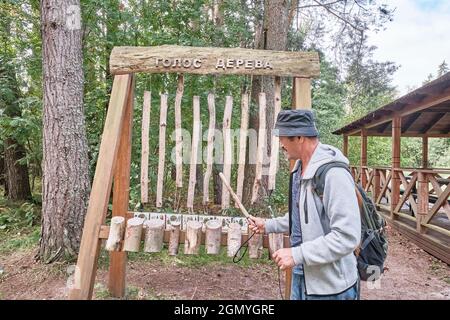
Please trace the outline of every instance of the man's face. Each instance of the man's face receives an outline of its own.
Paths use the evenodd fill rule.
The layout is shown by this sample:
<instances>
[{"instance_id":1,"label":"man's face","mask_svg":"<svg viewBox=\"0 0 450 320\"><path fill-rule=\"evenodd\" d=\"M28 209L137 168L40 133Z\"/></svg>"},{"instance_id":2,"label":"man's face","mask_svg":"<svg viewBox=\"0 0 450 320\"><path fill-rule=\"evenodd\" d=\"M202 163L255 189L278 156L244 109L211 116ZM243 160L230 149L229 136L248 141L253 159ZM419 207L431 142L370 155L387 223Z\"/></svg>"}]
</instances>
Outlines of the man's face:
<instances>
[{"instance_id":1,"label":"man's face","mask_svg":"<svg viewBox=\"0 0 450 320\"><path fill-rule=\"evenodd\" d=\"M294 138L285 137L281 136L280 138L279 136L280 141L280 145L282 149L286 155L289 161L290 160L296 160L300 158L299 150L301 149L301 145L303 138L301 137L292 137Z\"/></svg>"}]
</instances>

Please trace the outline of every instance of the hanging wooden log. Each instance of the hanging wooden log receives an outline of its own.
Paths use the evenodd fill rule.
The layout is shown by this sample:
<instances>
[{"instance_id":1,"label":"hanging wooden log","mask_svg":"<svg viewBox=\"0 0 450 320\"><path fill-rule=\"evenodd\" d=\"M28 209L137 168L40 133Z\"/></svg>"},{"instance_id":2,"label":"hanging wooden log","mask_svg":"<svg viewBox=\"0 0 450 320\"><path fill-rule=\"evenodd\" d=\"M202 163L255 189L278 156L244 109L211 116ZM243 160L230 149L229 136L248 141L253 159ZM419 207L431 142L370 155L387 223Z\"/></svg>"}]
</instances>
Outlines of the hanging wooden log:
<instances>
[{"instance_id":1,"label":"hanging wooden log","mask_svg":"<svg viewBox=\"0 0 450 320\"><path fill-rule=\"evenodd\" d=\"M164 221L160 219L151 219L145 222L147 230L146 231L146 235L144 247L144 252L160 252L163 246L164 230Z\"/></svg>"},{"instance_id":2,"label":"hanging wooden log","mask_svg":"<svg viewBox=\"0 0 450 320\"><path fill-rule=\"evenodd\" d=\"M263 235L261 234L256 234L249 240L248 244L248 248L249 256L252 259L257 259L261 257L263 248ZM250 237L253 233L254 232L249 229L248 230L248 234Z\"/></svg>"},{"instance_id":3,"label":"hanging wooden log","mask_svg":"<svg viewBox=\"0 0 450 320\"><path fill-rule=\"evenodd\" d=\"M207 205L209 201L209 181L212 173L213 157L214 144L215 122L215 98L214 94L210 93L208 95L209 124L208 134L207 141L207 158L206 162L207 166L206 171L204 176L203 191L203 205Z\"/></svg>"},{"instance_id":4,"label":"hanging wooden log","mask_svg":"<svg viewBox=\"0 0 450 320\"><path fill-rule=\"evenodd\" d=\"M198 254L201 242L202 230L202 223L201 223L197 221L189 221L187 224L186 230L186 234L184 246L184 253L187 254Z\"/></svg>"},{"instance_id":5,"label":"hanging wooden log","mask_svg":"<svg viewBox=\"0 0 450 320\"><path fill-rule=\"evenodd\" d=\"M161 102L160 119L159 142L159 152L158 173L157 188L156 207L160 208L162 205L163 183L164 179L165 153L165 142L166 126L167 110L167 106L168 94L161 94Z\"/></svg>"},{"instance_id":6,"label":"hanging wooden log","mask_svg":"<svg viewBox=\"0 0 450 320\"><path fill-rule=\"evenodd\" d=\"M205 241L206 253L209 254L219 254L220 250L221 240L222 225L221 221L217 220L209 220L206 224L206 234Z\"/></svg>"},{"instance_id":7,"label":"hanging wooden log","mask_svg":"<svg viewBox=\"0 0 450 320\"><path fill-rule=\"evenodd\" d=\"M258 140L257 153L255 173L255 177L252 196L251 203L254 204L258 198L258 193L261 185L262 175L262 165L264 153L266 142L266 95L262 91L259 95L259 121Z\"/></svg>"},{"instance_id":8,"label":"hanging wooden log","mask_svg":"<svg viewBox=\"0 0 450 320\"><path fill-rule=\"evenodd\" d=\"M191 150L190 165L190 173L188 190L187 201L187 208L192 211L193 209L194 198L196 181L196 174L198 153L200 136L201 125L200 118L200 113L199 96L193 96L193 130Z\"/></svg>"},{"instance_id":9,"label":"hanging wooden log","mask_svg":"<svg viewBox=\"0 0 450 320\"><path fill-rule=\"evenodd\" d=\"M271 151L269 169L268 186L268 190L274 190L275 188L276 176L276 172L278 167L279 143L279 138L272 134ZM280 77L275 77L274 86L274 123L275 125L278 114L281 110L281 81Z\"/></svg>"},{"instance_id":10,"label":"hanging wooden log","mask_svg":"<svg viewBox=\"0 0 450 320\"><path fill-rule=\"evenodd\" d=\"M142 129L141 142L142 146L141 161L141 203L148 203L148 175L149 153L149 124L150 120L151 100L151 94L149 91L145 91L144 94L143 110L142 117Z\"/></svg>"},{"instance_id":11,"label":"hanging wooden log","mask_svg":"<svg viewBox=\"0 0 450 320\"><path fill-rule=\"evenodd\" d=\"M283 246L284 238L282 233L271 233L268 235L269 243L269 254L271 258L273 254L273 253L285 246Z\"/></svg>"},{"instance_id":12,"label":"hanging wooden log","mask_svg":"<svg viewBox=\"0 0 450 320\"><path fill-rule=\"evenodd\" d=\"M231 137L231 126L232 104L232 96L226 96L226 101L224 113L223 124L223 144L224 148L223 159L223 173L227 181L230 181L231 175L232 152ZM230 195L224 184L222 186L222 209L225 209L229 207Z\"/></svg>"},{"instance_id":13,"label":"hanging wooden log","mask_svg":"<svg viewBox=\"0 0 450 320\"><path fill-rule=\"evenodd\" d=\"M229 257L233 257L241 246L242 236L241 238L242 233L241 226L237 223L230 223L228 226L227 247L227 256Z\"/></svg>"},{"instance_id":14,"label":"hanging wooden log","mask_svg":"<svg viewBox=\"0 0 450 320\"><path fill-rule=\"evenodd\" d=\"M184 77L181 73L178 77L178 82L175 99L175 144L176 142L175 151L176 175L176 188L182 188L182 174L183 176L182 167L182 153L183 143L182 139L181 116L181 103L184 90Z\"/></svg>"},{"instance_id":15,"label":"hanging wooden log","mask_svg":"<svg viewBox=\"0 0 450 320\"><path fill-rule=\"evenodd\" d=\"M172 256L172 255L176 255L178 254L179 244L180 232L181 222L179 221L172 221L168 228L170 232L168 248L168 254Z\"/></svg>"},{"instance_id":16,"label":"hanging wooden log","mask_svg":"<svg viewBox=\"0 0 450 320\"><path fill-rule=\"evenodd\" d=\"M105 246L105 249L109 251L119 251L121 246L121 243L123 236L125 228L125 218L121 216L116 216L111 219L111 223L109 235Z\"/></svg>"},{"instance_id":17,"label":"hanging wooden log","mask_svg":"<svg viewBox=\"0 0 450 320\"><path fill-rule=\"evenodd\" d=\"M126 229L124 243L124 251L134 252L138 252L140 248L141 238L142 240L142 234L144 219L136 217L128 219Z\"/></svg>"},{"instance_id":18,"label":"hanging wooden log","mask_svg":"<svg viewBox=\"0 0 450 320\"><path fill-rule=\"evenodd\" d=\"M239 148L238 169L237 184L236 193L239 200L242 200L243 186L244 182L245 168L246 156L247 136L248 132L249 112L248 108L249 104L249 93L243 93L241 100L241 124L240 129ZM234 206L238 206L237 202Z\"/></svg>"}]
</instances>

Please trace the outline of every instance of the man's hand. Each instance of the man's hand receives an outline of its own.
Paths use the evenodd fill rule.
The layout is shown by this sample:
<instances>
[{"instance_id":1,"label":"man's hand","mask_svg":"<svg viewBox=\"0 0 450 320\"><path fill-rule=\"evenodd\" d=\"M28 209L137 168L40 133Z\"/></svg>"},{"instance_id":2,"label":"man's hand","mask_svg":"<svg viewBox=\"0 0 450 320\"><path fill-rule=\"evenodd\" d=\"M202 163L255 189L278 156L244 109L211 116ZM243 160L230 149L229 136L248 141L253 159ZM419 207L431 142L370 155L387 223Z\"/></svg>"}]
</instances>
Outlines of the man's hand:
<instances>
[{"instance_id":1,"label":"man's hand","mask_svg":"<svg viewBox=\"0 0 450 320\"><path fill-rule=\"evenodd\" d=\"M249 227L252 231L256 233L263 234L265 233L265 220L261 218L256 218L258 217L250 216L252 217L248 218L249 223Z\"/></svg>"},{"instance_id":2,"label":"man's hand","mask_svg":"<svg viewBox=\"0 0 450 320\"><path fill-rule=\"evenodd\" d=\"M281 270L284 270L292 267L295 265L294 260L292 256L292 252L291 248L283 248L278 250L272 255L272 256L277 265L279 266Z\"/></svg>"}]
</instances>

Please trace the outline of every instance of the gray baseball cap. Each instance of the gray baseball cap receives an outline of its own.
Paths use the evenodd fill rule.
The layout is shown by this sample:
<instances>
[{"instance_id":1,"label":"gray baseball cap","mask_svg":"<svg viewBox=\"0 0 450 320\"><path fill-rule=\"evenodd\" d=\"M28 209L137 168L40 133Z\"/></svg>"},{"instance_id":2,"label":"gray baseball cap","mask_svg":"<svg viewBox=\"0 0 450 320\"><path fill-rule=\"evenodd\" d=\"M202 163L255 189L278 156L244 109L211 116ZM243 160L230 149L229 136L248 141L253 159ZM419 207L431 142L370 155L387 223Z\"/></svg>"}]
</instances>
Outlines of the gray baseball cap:
<instances>
[{"instance_id":1,"label":"gray baseball cap","mask_svg":"<svg viewBox=\"0 0 450 320\"><path fill-rule=\"evenodd\" d=\"M278 113L277 120L273 132L274 136L286 136L288 137L297 136L314 137L320 135L316 127L313 113L308 110L283 110Z\"/></svg>"}]
</instances>

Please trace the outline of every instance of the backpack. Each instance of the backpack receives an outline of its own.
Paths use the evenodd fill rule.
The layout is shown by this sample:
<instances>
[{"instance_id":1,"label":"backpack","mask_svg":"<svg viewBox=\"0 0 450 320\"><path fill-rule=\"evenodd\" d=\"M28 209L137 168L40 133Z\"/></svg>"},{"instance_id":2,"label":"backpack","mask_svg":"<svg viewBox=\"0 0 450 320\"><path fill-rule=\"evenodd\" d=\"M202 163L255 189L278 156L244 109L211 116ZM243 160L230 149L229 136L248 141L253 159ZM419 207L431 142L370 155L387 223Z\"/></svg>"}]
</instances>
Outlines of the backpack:
<instances>
[{"instance_id":1,"label":"backpack","mask_svg":"<svg viewBox=\"0 0 450 320\"><path fill-rule=\"evenodd\" d=\"M386 222L384 218L377 212L376 207L372 200L363 189L361 185L356 184L355 188L361 215L361 241L359 246L355 249L354 253L357 259L357 268L361 280L365 281L369 280L374 281L379 279L384 270L384 264L387 254L388 245L387 236L385 232ZM346 169L351 174L348 165L342 162L331 162L323 165L318 168L313 179L313 191L323 200L326 173L332 168L339 167Z\"/></svg>"}]
</instances>

